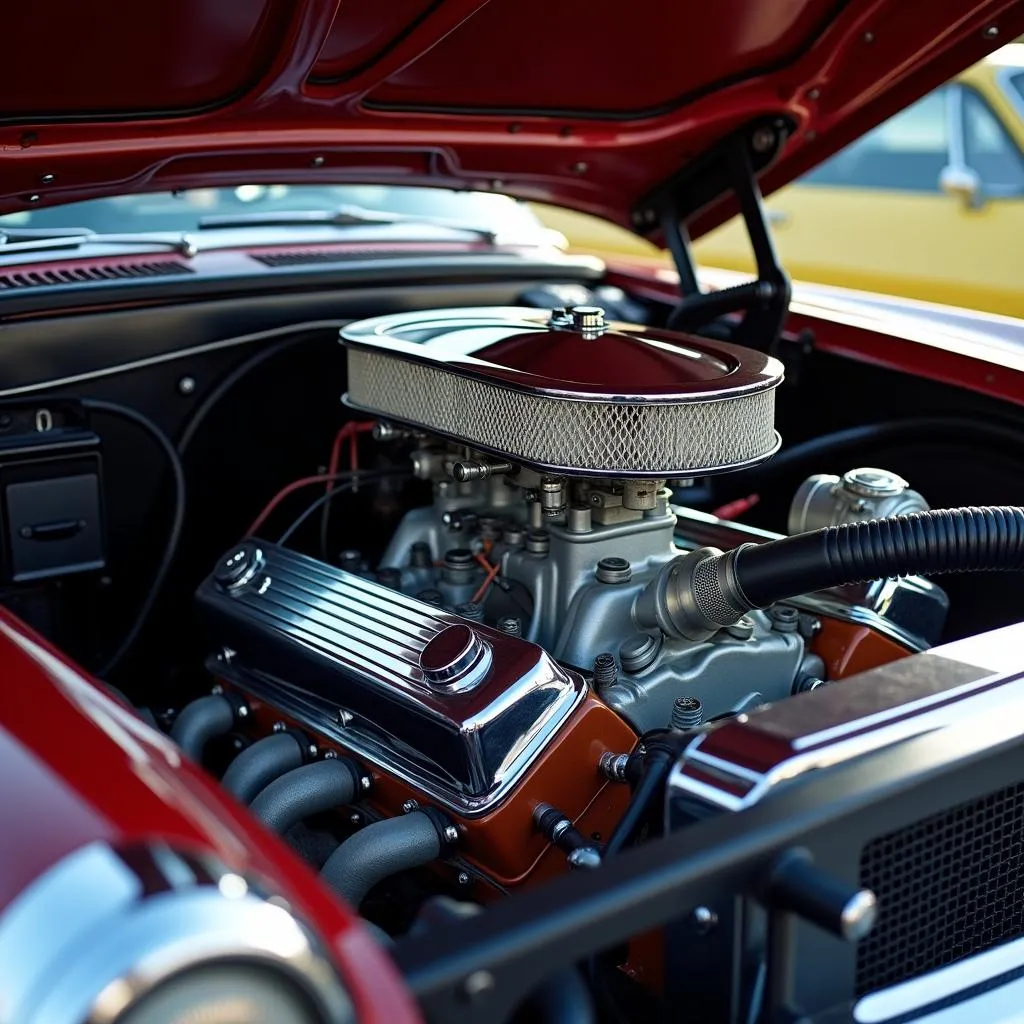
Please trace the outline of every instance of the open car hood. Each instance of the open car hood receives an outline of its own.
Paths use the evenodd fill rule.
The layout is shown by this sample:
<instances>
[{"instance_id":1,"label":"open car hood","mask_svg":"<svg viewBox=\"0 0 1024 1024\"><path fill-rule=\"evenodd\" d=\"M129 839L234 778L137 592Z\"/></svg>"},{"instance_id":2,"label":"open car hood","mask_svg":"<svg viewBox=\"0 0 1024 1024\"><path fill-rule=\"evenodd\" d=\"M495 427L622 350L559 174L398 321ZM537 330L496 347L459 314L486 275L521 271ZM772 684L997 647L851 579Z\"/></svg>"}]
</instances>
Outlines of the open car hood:
<instances>
[{"instance_id":1,"label":"open car hood","mask_svg":"<svg viewBox=\"0 0 1024 1024\"><path fill-rule=\"evenodd\" d=\"M731 133L774 123L785 142L765 158L762 188L775 189L1024 29L1024 2L1001 0L845 0L439 0L108 0L102 4L52 0L46 4L16 4L4 13L4 60L0 66L0 211L134 191L245 183L382 182L490 189L571 206L656 232L648 204L667 181L686 189L684 171ZM685 211L698 234L733 211L706 187Z\"/></svg>"}]
</instances>

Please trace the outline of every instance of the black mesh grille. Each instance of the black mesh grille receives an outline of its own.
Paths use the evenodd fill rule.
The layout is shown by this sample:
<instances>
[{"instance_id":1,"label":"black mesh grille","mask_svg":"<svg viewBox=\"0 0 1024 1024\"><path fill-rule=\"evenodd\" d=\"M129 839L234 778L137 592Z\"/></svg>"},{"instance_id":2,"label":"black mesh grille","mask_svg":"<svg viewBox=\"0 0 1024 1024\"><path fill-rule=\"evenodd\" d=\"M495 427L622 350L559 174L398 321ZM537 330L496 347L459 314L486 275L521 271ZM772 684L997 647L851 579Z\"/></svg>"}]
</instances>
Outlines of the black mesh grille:
<instances>
[{"instance_id":1,"label":"black mesh grille","mask_svg":"<svg viewBox=\"0 0 1024 1024\"><path fill-rule=\"evenodd\" d=\"M861 852L860 883L877 894L879 910L878 922L871 936L859 945L856 986L858 995L899 983L1024 934L1024 781L922 820L900 830L872 840Z\"/></svg>"},{"instance_id":2,"label":"black mesh grille","mask_svg":"<svg viewBox=\"0 0 1024 1024\"><path fill-rule=\"evenodd\" d=\"M126 262L50 268L41 270L20 270L0 274L0 289L22 289L120 279L132 279L161 277L193 273L192 268L180 262L163 260L148 262Z\"/></svg>"}]
</instances>

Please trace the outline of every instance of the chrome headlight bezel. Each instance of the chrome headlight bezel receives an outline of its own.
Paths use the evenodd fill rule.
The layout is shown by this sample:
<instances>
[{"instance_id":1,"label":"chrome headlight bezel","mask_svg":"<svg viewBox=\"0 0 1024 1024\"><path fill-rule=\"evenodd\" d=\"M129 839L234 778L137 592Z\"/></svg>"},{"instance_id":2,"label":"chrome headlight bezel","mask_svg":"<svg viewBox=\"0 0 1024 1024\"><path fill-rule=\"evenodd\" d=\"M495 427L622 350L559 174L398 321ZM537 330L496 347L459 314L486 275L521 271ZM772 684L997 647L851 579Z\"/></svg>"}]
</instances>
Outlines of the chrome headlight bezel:
<instances>
[{"instance_id":1,"label":"chrome headlight bezel","mask_svg":"<svg viewBox=\"0 0 1024 1024\"><path fill-rule=\"evenodd\" d=\"M296 917L286 902L207 858L189 857L160 844L121 854L106 843L94 842L73 852L44 873L0 915L0 1023L11 1024L111 1024L163 984L219 963L252 965L285 986L325 1024L354 1020L353 1006L334 967L314 933Z\"/></svg>"}]
</instances>

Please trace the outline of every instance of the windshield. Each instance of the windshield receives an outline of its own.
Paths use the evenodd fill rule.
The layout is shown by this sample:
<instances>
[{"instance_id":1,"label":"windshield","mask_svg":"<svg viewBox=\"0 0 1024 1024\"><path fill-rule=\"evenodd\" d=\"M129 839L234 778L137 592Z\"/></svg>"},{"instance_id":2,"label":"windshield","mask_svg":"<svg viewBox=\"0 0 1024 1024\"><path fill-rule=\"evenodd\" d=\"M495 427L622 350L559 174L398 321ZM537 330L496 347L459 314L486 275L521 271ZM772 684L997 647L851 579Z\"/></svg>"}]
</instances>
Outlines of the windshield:
<instances>
[{"instance_id":1,"label":"windshield","mask_svg":"<svg viewBox=\"0 0 1024 1024\"><path fill-rule=\"evenodd\" d=\"M0 228L85 228L102 234L162 231L189 232L196 230L201 219L214 216L335 210L346 205L377 212L449 221L503 234L537 231L542 225L529 208L507 196L487 193L404 186L242 185L232 188L191 189L174 192L131 194L30 210L0 216Z\"/></svg>"}]
</instances>

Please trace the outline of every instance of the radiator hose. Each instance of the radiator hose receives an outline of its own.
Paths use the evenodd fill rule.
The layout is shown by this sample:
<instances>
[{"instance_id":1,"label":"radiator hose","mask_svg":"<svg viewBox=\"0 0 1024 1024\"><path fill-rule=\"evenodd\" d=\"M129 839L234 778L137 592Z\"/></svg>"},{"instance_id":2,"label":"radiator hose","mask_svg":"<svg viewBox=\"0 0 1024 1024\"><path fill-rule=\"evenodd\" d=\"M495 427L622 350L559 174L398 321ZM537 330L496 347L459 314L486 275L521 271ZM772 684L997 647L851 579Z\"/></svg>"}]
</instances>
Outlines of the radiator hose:
<instances>
[{"instance_id":1,"label":"radiator hose","mask_svg":"<svg viewBox=\"0 0 1024 1024\"><path fill-rule=\"evenodd\" d=\"M777 601L846 584L905 575L981 571L1012 571L1024 569L1024 509L1015 505L934 510L833 527L758 544L745 544L726 553L712 547L701 548L668 562L638 598L633 613L637 625L645 629L659 629L671 638L705 640L720 628L737 622L748 610L767 607Z\"/></svg>"},{"instance_id":2,"label":"radiator hose","mask_svg":"<svg viewBox=\"0 0 1024 1024\"><path fill-rule=\"evenodd\" d=\"M306 747L299 736L292 732L278 732L260 739L241 752L231 763L222 778L222 786L241 802L248 804L272 781L303 764Z\"/></svg>"},{"instance_id":3,"label":"radiator hose","mask_svg":"<svg viewBox=\"0 0 1024 1024\"><path fill-rule=\"evenodd\" d=\"M267 827L280 835L287 832L289 828L310 816L352 803L360 789L360 771L356 764L343 758L332 758L300 766L275 779L259 792L250 805L251 812Z\"/></svg>"},{"instance_id":4,"label":"radiator hose","mask_svg":"<svg viewBox=\"0 0 1024 1024\"><path fill-rule=\"evenodd\" d=\"M434 816L422 810L416 810L398 817L384 819L368 825L343 842L326 861L321 873L322 879L354 908L358 908L368 893L377 883L402 871L423 866L438 858L445 844L444 825Z\"/></svg>"}]
</instances>

